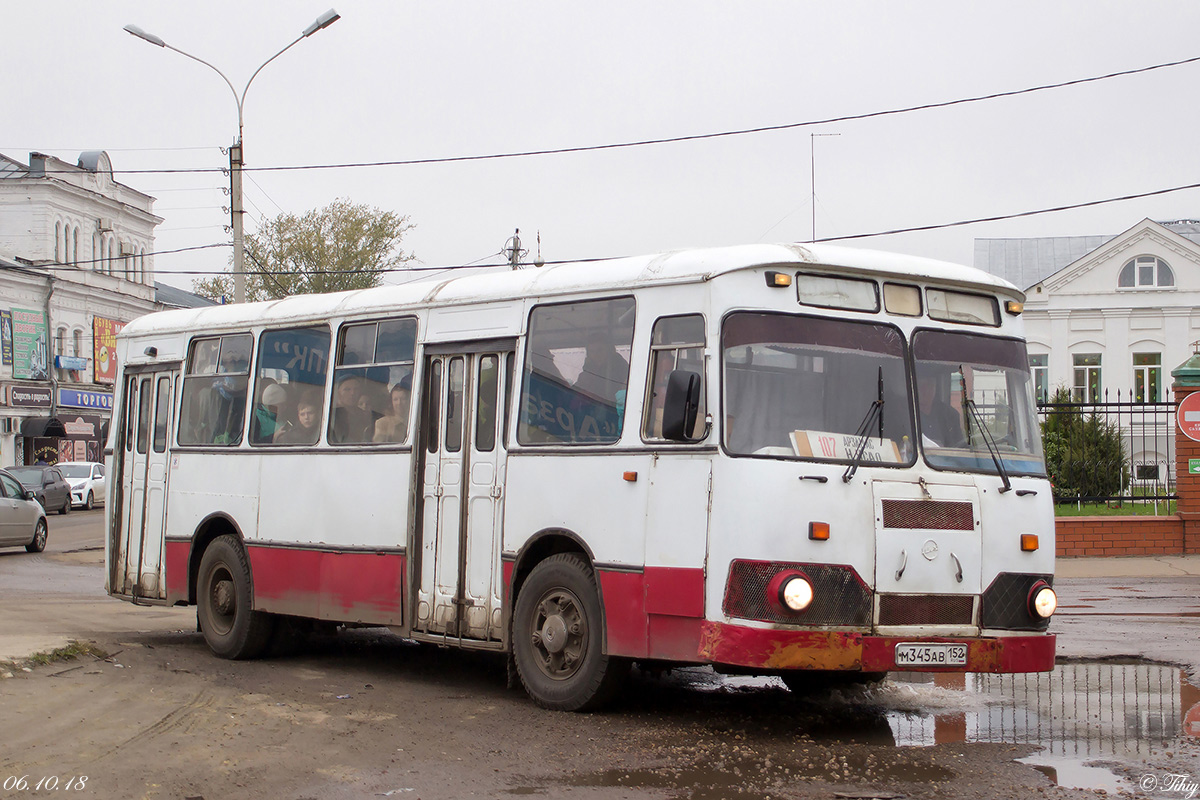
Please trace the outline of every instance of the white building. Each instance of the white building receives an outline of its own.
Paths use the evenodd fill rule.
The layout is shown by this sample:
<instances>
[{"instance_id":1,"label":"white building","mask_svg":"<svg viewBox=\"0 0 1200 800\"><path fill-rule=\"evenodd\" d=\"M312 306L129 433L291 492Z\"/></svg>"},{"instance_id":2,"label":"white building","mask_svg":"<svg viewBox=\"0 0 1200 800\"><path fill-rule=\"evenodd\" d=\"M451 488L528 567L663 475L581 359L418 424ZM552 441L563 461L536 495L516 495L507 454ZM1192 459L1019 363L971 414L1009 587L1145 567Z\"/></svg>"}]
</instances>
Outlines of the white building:
<instances>
[{"instance_id":1,"label":"white building","mask_svg":"<svg viewBox=\"0 0 1200 800\"><path fill-rule=\"evenodd\" d=\"M1067 387L1075 401L1143 404L1170 401L1170 371L1193 355L1192 343L1200 339L1200 222L1189 220L1158 222L1145 219L1117 236L1082 236L1021 239L976 239L975 266L1017 284L1028 294L1024 312L1030 362L1041 402L1059 386ZM1161 432L1162 420L1138 425L1123 422L1136 477L1144 479L1160 478L1171 463L1170 431ZM1127 409L1135 421L1139 415L1137 407Z\"/></svg>"},{"instance_id":2,"label":"white building","mask_svg":"<svg viewBox=\"0 0 1200 800\"><path fill-rule=\"evenodd\" d=\"M162 219L153 213L154 198L115 181L109 156L100 150L82 153L76 165L33 152L27 165L0 153L0 466L58 460L100 460L111 404L115 365L109 357L112 338L123 324L143 314L170 306L208 301L154 283L153 232Z\"/></svg>"}]
</instances>

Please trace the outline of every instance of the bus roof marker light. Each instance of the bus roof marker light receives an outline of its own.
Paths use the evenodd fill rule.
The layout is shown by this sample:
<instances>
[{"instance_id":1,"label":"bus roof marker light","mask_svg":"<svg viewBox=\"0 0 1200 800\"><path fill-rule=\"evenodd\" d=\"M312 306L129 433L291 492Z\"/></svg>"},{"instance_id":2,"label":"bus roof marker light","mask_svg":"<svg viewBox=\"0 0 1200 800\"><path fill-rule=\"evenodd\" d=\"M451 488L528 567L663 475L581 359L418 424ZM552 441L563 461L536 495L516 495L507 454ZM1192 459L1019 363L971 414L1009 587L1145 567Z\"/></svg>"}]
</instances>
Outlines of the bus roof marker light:
<instances>
[{"instance_id":1,"label":"bus roof marker light","mask_svg":"<svg viewBox=\"0 0 1200 800\"><path fill-rule=\"evenodd\" d=\"M822 522L810 521L809 525L808 538L815 541L827 541L830 537L830 525L826 522Z\"/></svg>"},{"instance_id":2,"label":"bus roof marker light","mask_svg":"<svg viewBox=\"0 0 1200 800\"><path fill-rule=\"evenodd\" d=\"M1014 316L1019 315L1023 312L1023 302L1012 300L1005 301L1005 309L1007 313Z\"/></svg>"},{"instance_id":3,"label":"bus roof marker light","mask_svg":"<svg viewBox=\"0 0 1200 800\"><path fill-rule=\"evenodd\" d=\"M1033 552L1039 549L1039 539L1037 534L1029 534L1028 533L1020 535L1020 547L1023 552Z\"/></svg>"},{"instance_id":4,"label":"bus roof marker light","mask_svg":"<svg viewBox=\"0 0 1200 800\"><path fill-rule=\"evenodd\" d=\"M790 274L768 270L765 274L767 287L778 288L787 287L792 285L792 277Z\"/></svg>"}]
</instances>

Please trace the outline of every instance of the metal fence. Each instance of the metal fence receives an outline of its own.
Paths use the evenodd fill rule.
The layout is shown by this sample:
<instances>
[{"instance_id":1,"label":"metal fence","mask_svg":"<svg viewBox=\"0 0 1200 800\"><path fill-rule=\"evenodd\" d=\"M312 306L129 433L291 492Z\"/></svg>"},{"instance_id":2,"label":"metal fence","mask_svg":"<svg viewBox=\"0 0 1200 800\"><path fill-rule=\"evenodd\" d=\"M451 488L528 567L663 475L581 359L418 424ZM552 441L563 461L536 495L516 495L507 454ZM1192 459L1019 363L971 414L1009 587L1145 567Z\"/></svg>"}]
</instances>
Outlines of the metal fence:
<instances>
[{"instance_id":1,"label":"metal fence","mask_svg":"<svg viewBox=\"0 0 1200 800\"><path fill-rule=\"evenodd\" d=\"M1106 504L1113 506L1153 507L1152 513L1174 513L1173 502L1176 498L1174 430L1176 407L1174 402L1137 402L1133 396L1106 392L1102 402L1071 403L1047 402L1038 405L1047 462L1057 504Z\"/></svg>"}]
</instances>

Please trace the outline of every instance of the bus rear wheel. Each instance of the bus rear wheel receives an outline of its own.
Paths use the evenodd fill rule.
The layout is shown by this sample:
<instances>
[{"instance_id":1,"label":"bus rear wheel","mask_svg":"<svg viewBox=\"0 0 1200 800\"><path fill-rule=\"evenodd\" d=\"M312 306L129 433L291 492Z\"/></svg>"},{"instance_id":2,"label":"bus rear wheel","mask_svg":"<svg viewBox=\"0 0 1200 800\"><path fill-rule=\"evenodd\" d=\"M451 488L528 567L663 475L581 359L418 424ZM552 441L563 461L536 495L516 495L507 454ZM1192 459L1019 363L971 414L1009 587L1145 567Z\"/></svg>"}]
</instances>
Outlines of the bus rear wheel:
<instances>
[{"instance_id":1,"label":"bus rear wheel","mask_svg":"<svg viewBox=\"0 0 1200 800\"><path fill-rule=\"evenodd\" d=\"M263 612L254 611L252 607L252 582L248 558L238 539L231 535L222 535L213 540L205 551L199 569L197 592L199 621L207 643L214 654L227 659L249 659L262 654L270 641L273 617Z\"/></svg>"},{"instance_id":2,"label":"bus rear wheel","mask_svg":"<svg viewBox=\"0 0 1200 800\"><path fill-rule=\"evenodd\" d=\"M594 709L608 701L619 689L628 669L628 663L608 656L602 651L603 633L597 585L594 574L582 557L570 553L551 556L533 569L517 597L513 626L514 659L525 690L537 704L550 710L581 711Z\"/></svg>"}]
</instances>

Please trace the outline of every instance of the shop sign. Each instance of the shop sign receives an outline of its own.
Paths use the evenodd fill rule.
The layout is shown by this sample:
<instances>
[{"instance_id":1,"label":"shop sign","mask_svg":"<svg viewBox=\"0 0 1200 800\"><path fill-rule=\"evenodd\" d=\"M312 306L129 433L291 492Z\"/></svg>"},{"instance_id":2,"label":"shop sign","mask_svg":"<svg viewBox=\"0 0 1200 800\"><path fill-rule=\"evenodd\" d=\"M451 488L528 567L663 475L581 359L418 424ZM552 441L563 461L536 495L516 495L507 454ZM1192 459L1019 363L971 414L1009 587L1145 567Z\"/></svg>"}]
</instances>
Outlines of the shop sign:
<instances>
[{"instance_id":1,"label":"shop sign","mask_svg":"<svg viewBox=\"0 0 1200 800\"><path fill-rule=\"evenodd\" d=\"M66 356L60 355L55 357L55 366L60 369L76 371L81 371L87 368L88 363L86 358L71 356Z\"/></svg>"},{"instance_id":2,"label":"shop sign","mask_svg":"<svg viewBox=\"0 0 1200 800\"><path fill-rule=\"evenodd\" d=\"M104 384L115 384L116 367L116 336L124 327L126 323L99 317L93 317L93 333L94 351L93 355L94 377L94 382Z\"/></svg>"},{"instance_id":3,"label":"shop sign","mask_svg":"<svg viewBox=\"0 0 1200 800\"><path fill-rule=\"evenodd\" d=\"M65 407L83 408L103 410L112 410L113 395L109 393L85 391L70 389L60 389L58 405Z\"/></svg>"},{"instance_id":4,"label":"shop sign","mask_svg":"<svg viewBox=\"0 0 1200 800\"><path fill-rule=\"evenodd\" d=\"M0 362L5 366L11 366L13 363L13 322L11 310L0 310Z\"/></svg>"},{"instance_id":5,"label":"shop sign","mask_svg":"<svg viewBox=\"0 0 1200 800\"><path fill-rule=\"evenodd\" d=\"M31 407L46 408L50 407L51 393L50 388L34 388L22 386L9 386L9 405L16 407Z\"/></svg>"},{"instance_id":6,"label":"shop sign","mask_svg":"<svg viewBox=\"0 0 1200 800\"><path fill-rule=\"evenodd\" d=\"M13 308L12 312L13 324L13 348L14 352L13 377L19 379L48 380L49 348L48 330L43 313L39 311Z\"/></svg>"}]
</instances>

